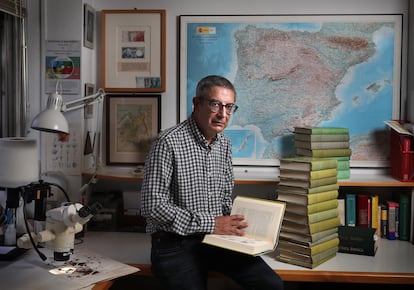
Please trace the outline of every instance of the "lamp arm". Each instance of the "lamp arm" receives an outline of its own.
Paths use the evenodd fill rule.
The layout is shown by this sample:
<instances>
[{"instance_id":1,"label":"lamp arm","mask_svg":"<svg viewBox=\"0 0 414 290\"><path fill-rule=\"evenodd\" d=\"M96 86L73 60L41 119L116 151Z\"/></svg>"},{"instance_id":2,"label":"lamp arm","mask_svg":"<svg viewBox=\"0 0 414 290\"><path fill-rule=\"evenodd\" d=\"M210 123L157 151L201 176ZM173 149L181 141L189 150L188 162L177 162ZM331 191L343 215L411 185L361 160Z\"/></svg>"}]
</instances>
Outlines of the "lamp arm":
<instances>
[{"instance_id":1,"label":"lamp arm","mask_svg":"<svg viewBox=\"0 0 414 290\"><path fill-rule=\"evenodd\" d=\"M66 112L80 108L82 108L88 105L100 102L104 101L103 100L105 95L105 91L103 89L99 89L97 93L77 99L62 104L61 108L61 112Z\"/></svg>"}]
</instances>

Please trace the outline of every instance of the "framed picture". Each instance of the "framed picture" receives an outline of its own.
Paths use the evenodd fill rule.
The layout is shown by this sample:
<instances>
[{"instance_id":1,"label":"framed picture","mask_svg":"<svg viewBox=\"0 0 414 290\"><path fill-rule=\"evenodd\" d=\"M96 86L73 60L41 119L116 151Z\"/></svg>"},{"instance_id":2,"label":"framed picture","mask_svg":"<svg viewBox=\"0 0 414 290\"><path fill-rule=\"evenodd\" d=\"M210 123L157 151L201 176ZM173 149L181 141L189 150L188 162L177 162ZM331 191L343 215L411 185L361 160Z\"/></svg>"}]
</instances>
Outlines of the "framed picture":
<instances>
[{"instance_id":1,"label":"framed picture","mask_svg":"<svg viewBox=\"0 0 414 290\"><path fill-rule=\"evenodd\" d=\"M121 95L111 94L106 95L106 109L107 115L106 122L107 126L106 147L107 153L106 164L111 165L129 164L132 165L144 164L154 138L160 132L160 118L161 102L160 104L161 95L131 95L123 94Z\"/></svg>"},{"instance_id":2,"label":"framed picture","mask_svg":"<svg viewBox=\"0 0 414 290\"><path fill-rule=\"evenodd\" d=\"M165 55L166 43L165 39L166 21L166 10L137 10L102 10L102 42L103 86L106 91L119 92L164 92L166 80L165 63Z\"/></svg>"},{"instance_id":3,"label":"framed picture","mask_svg":"<svg viewBox=\"0 0 414 290\"><path fill-rule=\"evenodd\" d=\"M86 105L84 109L84 117L85 119L89 119L93 118L93 112L94 104L88 104L90 105ZM85 94L84 92L85 97L88 96L89 96L95 93L95 85L91 83L85 83Z\"/></svg>"},{"instance_id":4,"label":"framed picture","mask_svg":"<svg viewBox=\"0 0 414 290\"><path fill-rule=\"evenodd\" d=\"M93 7L88 4L84 4L84 46L93 49L94 47L95 20L95 11Z\"/></svg>"},{"instance_id":5,"label":"framed picture","mask_svg":"<svg viewBox=\"0 0 414 290\"><path fill-rule=\"evenodd\" d=\"M198 81L207 75L218 74L226 77L235 85L239 110L232 116L225 134L232 140L233 165L278 167L280 158L295 156L293 127L300 126L348 127L350 132L351 167L389 167L389 132L383 120L399 119L405 102L401 102L402 46L402 14L363 15L182 15L180 19L179 106L180 122L188 117L192 110L192 101Z\"/></svg>"}]
</instances>

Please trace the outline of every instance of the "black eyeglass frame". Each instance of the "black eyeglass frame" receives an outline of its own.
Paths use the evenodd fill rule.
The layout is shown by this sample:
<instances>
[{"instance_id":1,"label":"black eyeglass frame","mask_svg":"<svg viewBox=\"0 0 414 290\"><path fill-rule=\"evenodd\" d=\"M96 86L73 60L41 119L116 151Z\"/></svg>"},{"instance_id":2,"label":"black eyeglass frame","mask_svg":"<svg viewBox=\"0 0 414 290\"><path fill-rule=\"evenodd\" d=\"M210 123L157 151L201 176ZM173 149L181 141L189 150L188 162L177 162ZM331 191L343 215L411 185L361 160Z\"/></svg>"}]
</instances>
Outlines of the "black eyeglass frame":
<instances>
[{"instance_id":1,"label":"black eyeglass frame","mask_svg":"<svg viewBox=\"0 0 414 290\"><path fill-rule=\"evenodd\" d=\"M233 103L223 105L220 101L216 100L209 100L202 97L199 97L200 100L208 101L209 106L212 113L216 113L223 110L223 106L226 110L227 115L231 115L237 111L238 107L237 105Z\"/></svg>"}]
</instances>

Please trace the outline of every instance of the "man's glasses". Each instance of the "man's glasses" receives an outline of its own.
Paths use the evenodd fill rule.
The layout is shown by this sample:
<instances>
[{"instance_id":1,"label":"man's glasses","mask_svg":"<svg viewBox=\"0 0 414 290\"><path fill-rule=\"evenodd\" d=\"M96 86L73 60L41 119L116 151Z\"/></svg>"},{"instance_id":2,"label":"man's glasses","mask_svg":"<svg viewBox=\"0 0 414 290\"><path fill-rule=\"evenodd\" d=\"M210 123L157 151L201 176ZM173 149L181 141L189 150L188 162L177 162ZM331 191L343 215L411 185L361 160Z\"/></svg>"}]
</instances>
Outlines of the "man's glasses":
<instances>
[{"instance_id":1,"label":"man's glasses","mask_svg":"<svg viewBox=\"0 0 414 290\"><path fill-rule=\"evenodd\" d=\"M216 113L223 110L223 106L225 109L227 114L231 115L237 111L238 107L236 104L232 103L223 105L220 101L214 100L207 100L203 98L200 99L207 101L208 101L210 109L211 112Z\"/></svg>"}]
</instances>

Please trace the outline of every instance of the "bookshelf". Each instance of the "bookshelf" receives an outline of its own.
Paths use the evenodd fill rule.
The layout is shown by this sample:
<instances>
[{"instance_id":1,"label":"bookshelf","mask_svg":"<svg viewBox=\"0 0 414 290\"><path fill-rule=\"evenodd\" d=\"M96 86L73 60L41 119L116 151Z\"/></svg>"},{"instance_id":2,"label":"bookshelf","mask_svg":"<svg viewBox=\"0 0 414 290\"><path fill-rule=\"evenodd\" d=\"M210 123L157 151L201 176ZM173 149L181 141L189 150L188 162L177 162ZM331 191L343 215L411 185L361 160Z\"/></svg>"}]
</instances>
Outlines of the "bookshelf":
<instances>
[{"instance_id":1,"label":"bookshelf","mask_svg":"<svg viewBox=\"0 0 414 290\"><path fill-rule=\"evenodd\" d=\"M413 235L411 232L411 242L405 241L380 239L379 248L375 257L340 253L335 257L314 269L309 269L279 262L269 255L265 256L266 261L285 281L308 282L368 283L379 284L414 284L414 252ZM124 254L105 247L111 243L109 242L99 246L94 245L94 249L101 250L105 254L112 253L108 256L136 266L142 270L136 275L151 275L149 253L150 253L149 238L146 234L138 233L115 233L107 232L103 233L89 232L86 244L92 243L98 239L109 241L112 237L122 241L125 251L131 247L131 251L140 251L133 254L129 252ZM384 171L358 170L351 170L351 178L346 180L339 180L340 189L344 190L363 189L374 189L383 192L402 192L411 194L411 223L414 224L414 212L413 208L414 198L414 182L402 182L393 178ZM142 182L142 176L131 176L130 170L122 170L118 169L113 170L107 169L97 172L96 178L118 182ZM278 180L260 180L240 179L236 177L235 184L240 185L272 187L278 185ZM82 174L85 179L94 176L90 171ZM132 261L131 257L138 257ZM413 225L410 230L413 231Z\"/></svg>"}]
</instances>

